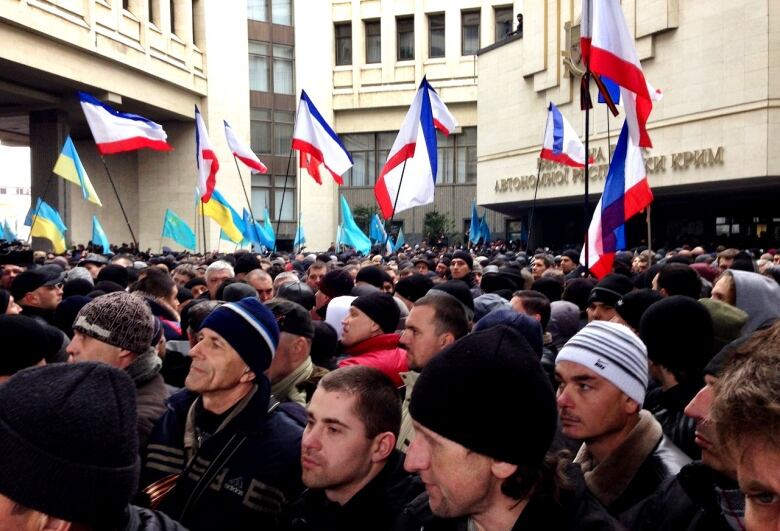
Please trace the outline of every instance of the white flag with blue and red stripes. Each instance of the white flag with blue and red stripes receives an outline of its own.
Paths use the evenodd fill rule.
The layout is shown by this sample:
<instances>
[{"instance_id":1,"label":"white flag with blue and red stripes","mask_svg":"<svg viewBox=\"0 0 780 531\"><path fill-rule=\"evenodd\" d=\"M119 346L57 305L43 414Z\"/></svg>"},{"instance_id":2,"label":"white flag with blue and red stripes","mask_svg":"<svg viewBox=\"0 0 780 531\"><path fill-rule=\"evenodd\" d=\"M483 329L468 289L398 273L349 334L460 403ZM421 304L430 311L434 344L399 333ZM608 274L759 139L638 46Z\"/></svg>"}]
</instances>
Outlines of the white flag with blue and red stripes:
<instances>
[{"instance_id":1,"label":"white flag with blue and red stripes","mask_svg":"<svg viewBox=\"0 0 780 531\"><path fill-rule=\"evenodd\" d=\"M391 218L393 214L413 207L432 203L434 199L434 191L437 172L437 143L430 86L424 77L405 118L374 188L374 195L385 219Z\"/></svg>"},{"instance_id":2,"label":"white flag with blue and red stripes","mask_svg":"<svg viewBox=\"0 0 780 531\"><path fill-rule=\"evenodd\" d=\"M319 173L319 166L324 165L338 184L343 184L342 175L352 167L353 163L351 156L339 137L322 116L306 92L302 90L292 140L292 148L297 149L300 153L302 168L306 168L309 174L320 184L322 183Z\"/></svg>"},{"instance_id":3,"label":"white flag with blue and red stripes","mask_svg":"<svg viewBox=\"0 0 780 531\"><path fill-rule=\"evenodd\" d=\"M542 150L540 154L540 158L577 168L583 168L585 163L585 147L571 125L560 112L558 108L553 103L549 103L547 120Z\"/></svg>"},{"instance_id":4,"label":"white flag with blue and red stripes","mask_svg":"<svg viewBox=\"0 0 780 531\"><path fill-rule=\"evenodd\" d=\"M625 110L631 136L637 146L650 148L652 144L646 126L653 105L651 95L636 50L633 38L628 29L619 0L583 0L582 7L581 46L583 61L592 72L610 79L620 86L622 104Z\"/></svg>"},{"instance_id":5,"label":"white flag with blue and red stripes","mask_svg":"<svg viewBox=\"0 0 780 531\"><path fill-rule=\"evenodd\" d=\"M238 139L238 137L227 121L223 120L226 139L229 147L234 156L256 172L263 173L267 173L267 167L261 162L257 156L251 149Z\"/></svg>"},{"instance_id":6,"label":"white flag with blue and red stripes","mask_svg":"<svg viewBox=\"0 0 780 531\"><path fill-rule=\"evenodd\" d=\"M439 95L427 81L424 76L423 81L427 86L431 104L434 126L444 134L448 136L459 126L458 122L441 99Z\"/></svg>"},{"instance_id":7,"label":"white flag with blue and red stripes","mask_svg":"<svg viewBox=\"0 0 780 531\"><path fill-rule=\"evenodd\" d=\"M146 148L161 151L169 151L173 149L167 142L167 135L161 125L138 115L120 112L87 93L79 91L78 93L81 105L98 150L101 155L112 154Z\"/></svg>"},{"instance_id":8,"label":"white flag with blue and red stripes","mask_svg":"<svg viewBox=\"0 0 780 531\"><path fill-rule=\"evenodd\" d=\"M641 148L634 143L629 134L628 120L625 121L620 134L605 183L605 188L594 213L588 232L588 268L599 279L610 273L616 252L626 248L625 229L625 222L645 208L653 201L653 193L649 186ZM585 264L585 249L583 248L580 262Z\"/></svg>"},{"instance_id":9,"label":"white flag with blue and red stripes","mask_svg":"<svg viewBox=\"0 0 780 531\"><path fill-rule=\"evenodd\" d=\"M196 161L198 177L197 187L198 193L203 203L208 203L214 191L216 183L216 174L219 168L219 163L215 153L210 143L207 130L200 112L196 104L195 108L196 128Z\"/></svg>"}]
</instances>

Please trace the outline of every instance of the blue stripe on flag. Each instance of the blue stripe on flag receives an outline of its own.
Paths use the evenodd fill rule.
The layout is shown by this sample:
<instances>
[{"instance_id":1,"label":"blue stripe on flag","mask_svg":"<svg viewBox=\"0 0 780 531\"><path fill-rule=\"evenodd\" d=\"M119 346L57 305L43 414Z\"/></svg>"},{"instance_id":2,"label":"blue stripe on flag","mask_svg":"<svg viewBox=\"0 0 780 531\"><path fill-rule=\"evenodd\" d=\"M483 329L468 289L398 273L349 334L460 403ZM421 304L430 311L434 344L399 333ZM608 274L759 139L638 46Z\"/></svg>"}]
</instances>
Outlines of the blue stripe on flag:
<instances>
[{"instance_id":1,"label":"blue stripe on flag","mask_svg":"<svg viewBox=\"0 0 780 531\"><path fill-rule=\"evenodd\" d=\"M436 182L437 170L437 141L435 127L433 119L432 108L430 99L430 95L427 90L423 90L420 123L425 141L432 172L432 176L434 183Z\"/></svg>"},{"instance_id":2,"label":"blue stripe on flag","mask_svg":"<svg viewBox=\"0 0 780 531\"><path fill-rule=\"evenodd\" d=\"M108 112L113 115L121 118L143 122L159 128L159 124L143 117L135 114L121 112L109 106L88 93L79 91L78 92L81 101L104 108Z\"/></svg>"},{"instance_id":3,"label":"blue stripe on flag","mask_svg":"<svg viewBox=\"0 0 780 531\"><path fill-rule=\"evenodd\" d=\"M310 114L318 121L323 128L347 155L350 161L354 163L351 155L344 145L339 137L322 116L309 97L303 89L301 92L301 100L305 101L309 109Z\"/></svg>"},{"instance_id":4,"label":"blue stripe on flag","mask_svg":"<svg viewBox=\"0 0 780 531\"><path fill-rule=\"evenodd\" d=\"M550 103L550 108L553 118L553 153L557 154L562 153L563 149L564 133L563 118L558 109L554 104Z\"/></svg>"}]
</instances>

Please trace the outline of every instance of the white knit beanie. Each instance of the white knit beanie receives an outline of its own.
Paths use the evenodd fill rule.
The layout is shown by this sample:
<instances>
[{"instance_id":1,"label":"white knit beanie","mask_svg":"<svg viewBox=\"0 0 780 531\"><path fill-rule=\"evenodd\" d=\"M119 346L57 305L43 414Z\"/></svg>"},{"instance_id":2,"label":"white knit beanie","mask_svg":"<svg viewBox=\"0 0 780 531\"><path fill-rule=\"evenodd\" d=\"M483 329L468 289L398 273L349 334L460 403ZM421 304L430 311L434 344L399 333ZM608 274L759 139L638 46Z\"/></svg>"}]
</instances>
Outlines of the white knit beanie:
<instances>
[{"instance_id":1,"label":"white knit beanie","mask_svg":"<svg viewBox=\"0 0 780 531\"><path fill-rule=\"evenodd\" d=\"M593 321L570 339L561 349L556 359L556 364L565 361L570 361L581 365L593 371L617 387L641 406L644 400L648 382L648 367L646 347L638 337L627 327L621 324L603 321Z\"/></svg>"}]
</instances>

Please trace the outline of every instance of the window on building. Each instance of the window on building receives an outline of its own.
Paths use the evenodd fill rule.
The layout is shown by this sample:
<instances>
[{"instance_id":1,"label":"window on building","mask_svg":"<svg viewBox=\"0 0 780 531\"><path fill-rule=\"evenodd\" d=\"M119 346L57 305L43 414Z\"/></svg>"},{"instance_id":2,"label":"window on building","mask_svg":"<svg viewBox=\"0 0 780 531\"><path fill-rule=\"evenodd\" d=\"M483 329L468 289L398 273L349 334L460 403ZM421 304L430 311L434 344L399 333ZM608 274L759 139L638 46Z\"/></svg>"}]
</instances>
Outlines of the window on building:
<instances>
[{"instance_id":1,"label":"window on building","mask_svg":"<svg viewBox=\"0 0 780 531\"><path fill-rule=\"evenodd\" d=\"M253 172L251 178L252 189L251 190L252 212L262 220L263 214L267 207L271 213L270 195L271 193L271 176L266 174L261 174Z\"/></svg>"},{"instance_id":2,"label":"window on building","mask_svg":"<svg viewBox=\"0 0 780 531\"><path fill-rule=\"evenodd\" d=\"M512 16L513 10L512 6L504 6L494 8L495 20L495 42L499 41L505 38L512 33L513 18Z\"/></svg>"},{"instance_id":3,"label":"window on building","mask_svg":"<svg viewBox=\"0 0 780 531\"><path fill-rule=\"evenodd\" d=\"M428 17L428 22L429 28L428 35L429 47L428 54L430 58L439 58L445 56L445 14L430 14Z\"/></svg>"},{"instance_id":4,"label":"window on building","mask_svg":"<svg viewBox=\"0 0 780 531\"><path fill-rule=\"evenodd\" d=\"M291 141L295 116L294 112L284 111L275 111L273 114L274 118L273 133L273 138L274 154L279 155L288 156L291 146Z\"/></svg>"},{"instance_id":5,"label":"window on building","mask_svg":"<svg viewBox=\"0 0 780 531\"><path fill-rule=\"evenodd\" d=\"M480 15L479 11L464 11L461 15L462 28L461 35L462 55L474 55L479 50L480 44Z\"/></svg>"},{"instance_id":6,"label":"window on building","mask_svg":"<svg viewBox=\"0 0 780 531\"><path fill-rule=\"evenodd\" d=\"M365 21L365 51L366 63L368 64L381 62L381 30L380 21L376 20L377 21Z\"/></svg>"},{"instance_id":7,"label":"window on building","mask_svg":"<svg viewBox=\"0 0 780 531\"><path fill-rule=\"evenodd\" d=\"M296 195L295 186L295 176L291 175L287 177L283 176L275 176L273 218L285 221L292 221L296 219L295 214L295 199ZM286 189L285 186L285 179L286 181Z\"/></svg>"},{"instance_id":8,"label":"window on building","mask_svg":"<svg viewBox=\"0 0 780 531\"><path fill-rule=\"evenodd\" d=\"M250 109L250 144L253 151L260 154L271 154L271 130L272 126L270 109Z\"/></svg>"},{"instance_id":9,"label":"window on building","mask_svg":"<svg viewBox=\"0 0 780 531\"><path fill-rule=\"evenodd\" d=\"M275 93L280 94L294 94L293 57L293 47L289 46L273 44L273 88Z\"/></svg>"},{"instance_id":10,"label":"window on building","mask_svg":"<svg viewBox=\"0 0 780 531\"><path fill-rule=\"evenodd\" d=\"M335 24L335 64L340 66L343 65L352 65L352 38L351 23L349 22Z\"/></svg>"},{"instance_id":11,"label":"window on building","mask_svg":"<svg viewBox=\"0 0 780 531\"><path fill-rule=\"evenodd\" d=\"M252 188L251 192L252 210L262 223L265 209L267 209L272 220L292 221L296 219L295 211L296 191L295 175L287 176L287 185L285 189L285 176L252 173Z\"/></svg>"},{"instance_id":12,"label":"window on building","mask_svg":"<svg viewBox=\"0 0 780 531\"><path fill-rule=\"evenodd\" d=\"M159 26L159 22L160 16L159 12L160 8L159 4L159 0L147 0L148 18L149 22L155 25L155 26Z\"/></svg>"},{"instance_id":13,"label":"window on building","mask_svg":"<svg viewBox=\"0 0 780 531\"><path fill-rule=\"evenodd\" d=\"M437 184L472 184L476 182L476 127L464 127L461 133L445 137L442 133L437 132L438 159L437 166Z\"/></svg>"},{"instance_id":14,"label":"window on building","mask_svg":"<svg viewBox=\"0 0 780 531\"><path fill-rule=\"evenodd\" d=\"M169 5L170 27L170 32L177 35L177 24L176 11L175 0L169 0Z\"/></svg>"},{"instance_id":15,"label":"window on building","mask_svg":"<svg viewBox=\"0 0 780 531\"><path fill-rule=\"evenodd\" d=\"M397 60L401 61L414 59L414 20L413 16L408 16L404 17L396 17L397 39Z\"/></svg>"},{"instance_id":16,"label":"window on building","mask_svg":"<svg viewBox=\"0 0 780 531\"><path fill-rule=\"evenodd\" d=\"M249 41L249 82L250 90L264 92L269 92L269 45L256 41Z\"/></svg>"},{"instance_id":17,"label":"window on building","mask_svg":"<svg viewBox=\"0 0 780 531\"><path fill-rule=\"evenodd\" d=\"M247 16L249 20L264 22L268 22L268 0L247 0Z\"/></svg>"},{"instance_id":18,"label":"window on building","mask_svg":"<svg viewBox=\"0 0 780 531\"><path fill-rule=\"evenodd\" d=\"M292 0L272 0L272 22L275 24L285 25L289 26L292 25Z\"/></svg>"}]
</instances>

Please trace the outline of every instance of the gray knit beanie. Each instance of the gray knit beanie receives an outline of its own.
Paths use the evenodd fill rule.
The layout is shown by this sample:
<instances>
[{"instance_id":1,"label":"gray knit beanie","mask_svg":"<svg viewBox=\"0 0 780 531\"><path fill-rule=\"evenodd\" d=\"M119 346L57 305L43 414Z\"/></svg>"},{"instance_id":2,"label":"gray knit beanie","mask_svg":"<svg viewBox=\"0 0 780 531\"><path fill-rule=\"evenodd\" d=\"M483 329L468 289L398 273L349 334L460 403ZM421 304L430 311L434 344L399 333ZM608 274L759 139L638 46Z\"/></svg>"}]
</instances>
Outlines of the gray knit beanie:
<instances>
[{"instance_id":1,"label":"gray knit beanie","mask_svg":"<svg viewBox=\"0 0 780 531\"><path fill-rule=\"evenodd\" d=\"M154 331L154 323L152 313L146 302L141 297L122 291L99 296L80 310L73 324L73 330L103 342L137 354L145 352L150 347Z\"/></svg>"}]
</instances>

